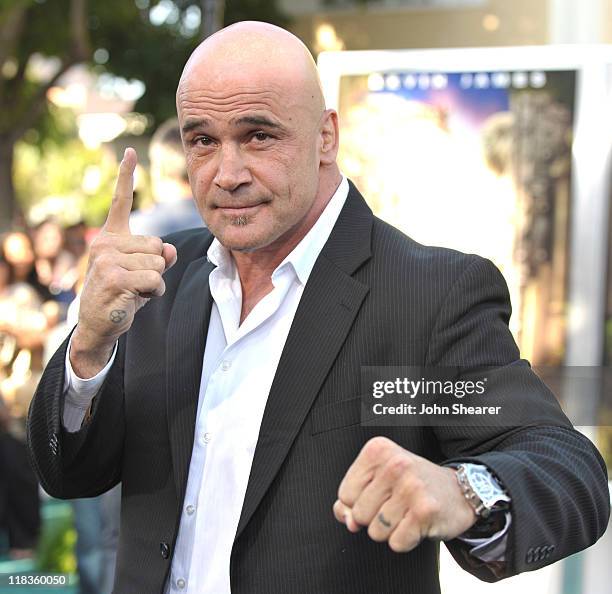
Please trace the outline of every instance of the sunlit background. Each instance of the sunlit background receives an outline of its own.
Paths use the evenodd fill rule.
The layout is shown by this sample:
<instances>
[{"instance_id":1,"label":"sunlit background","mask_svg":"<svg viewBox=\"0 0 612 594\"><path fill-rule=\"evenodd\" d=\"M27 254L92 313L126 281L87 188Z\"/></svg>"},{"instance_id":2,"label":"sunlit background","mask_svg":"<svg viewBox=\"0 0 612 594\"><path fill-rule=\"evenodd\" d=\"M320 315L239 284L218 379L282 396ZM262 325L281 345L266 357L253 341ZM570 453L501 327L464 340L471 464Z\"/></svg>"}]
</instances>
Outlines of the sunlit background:
<instances>
[{"instance_id":1,"label":"sunlit background","mask_svg":"<svg viewBox=\"0 0 612 594\"><path fill-rule=\"evenodd\" d=\"M597 444L612 471L612 411L601 403L612 388L604 373L612 367L612 220L609 155L612 144L612 44L612 0L68 0L1 0L0 5L0 226L3 267L0 273L0 392L3 402L2 430L21 440L26 409L50 348L65 322L68 301L77 293L87 246L106 217L119 160L126 146L134 146L139 153L134 207L146 212L155 202L148 152L152 132L175 114L174 91L185 60L197 43L223 25L250 18L286 26L305 41L320 64L326 100L341 116L341 170L359 186L375 213L423 243L443 245L489 257L501 268L508 282L513 303L511 327L525 357L549 372L574 374L588 366L591 378L560 397L566 409ZM544 594L598 594L610 591L612 534L590 549L553 566L494 585L482 584L459 569L442 547L441 576L444 593L538 591ZM16 554L0 526L0 573L48 571L71 572L73 585L65 592L78 592L73 506L42 496L40 537L32 551ZM42 244L60 236L55 254L46 256ZM33 277L45 290L32 291Z\"/></svg>"}]
</instances>

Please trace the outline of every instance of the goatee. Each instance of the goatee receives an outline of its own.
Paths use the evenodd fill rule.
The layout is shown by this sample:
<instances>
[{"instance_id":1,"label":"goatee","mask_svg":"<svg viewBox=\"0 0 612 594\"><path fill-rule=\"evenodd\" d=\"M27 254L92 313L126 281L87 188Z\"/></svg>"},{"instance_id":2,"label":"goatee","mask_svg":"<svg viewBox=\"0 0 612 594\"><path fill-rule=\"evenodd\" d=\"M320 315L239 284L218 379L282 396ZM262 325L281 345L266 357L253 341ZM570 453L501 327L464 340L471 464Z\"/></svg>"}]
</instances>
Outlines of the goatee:
<instances>
[{"instance_id":1,"label":"goatee","mask_svg":"<svg viewBox=\"0 0 612 594\"><path fill-rule=\"evenodd\" d=\"M240 216L234 217L232 220L232 224L235 226L246 226L248 223L248 218L245 214Z\"/></svg>"}]
</instances>

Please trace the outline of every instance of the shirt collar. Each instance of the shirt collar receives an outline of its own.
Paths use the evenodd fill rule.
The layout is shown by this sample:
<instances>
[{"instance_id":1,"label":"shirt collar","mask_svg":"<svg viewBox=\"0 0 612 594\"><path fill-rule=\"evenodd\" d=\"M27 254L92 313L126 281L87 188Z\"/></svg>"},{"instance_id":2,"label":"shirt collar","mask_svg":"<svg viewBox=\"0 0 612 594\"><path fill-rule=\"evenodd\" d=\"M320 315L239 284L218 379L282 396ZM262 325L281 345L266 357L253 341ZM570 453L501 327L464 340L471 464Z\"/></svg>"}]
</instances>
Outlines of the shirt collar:
<instances>
[{"instance_id":1,"label":"shirt collar","mask_svg":"<svg viewBox=\"0 0 612 594\"><path fill-rule=\"evenodd\" d=\"M298 244L277 267L272 274L272 279L289 266L293 269L300 283L305 285L319 255L328 239L348 196L349 187L347 178L343 175L340 184L318 219L312 227ZM215 237L207 252L207 260L215 265L219 271L230 275L233 268L233 261L230 251L221 244Z\"/></svg>"}]
</instances>

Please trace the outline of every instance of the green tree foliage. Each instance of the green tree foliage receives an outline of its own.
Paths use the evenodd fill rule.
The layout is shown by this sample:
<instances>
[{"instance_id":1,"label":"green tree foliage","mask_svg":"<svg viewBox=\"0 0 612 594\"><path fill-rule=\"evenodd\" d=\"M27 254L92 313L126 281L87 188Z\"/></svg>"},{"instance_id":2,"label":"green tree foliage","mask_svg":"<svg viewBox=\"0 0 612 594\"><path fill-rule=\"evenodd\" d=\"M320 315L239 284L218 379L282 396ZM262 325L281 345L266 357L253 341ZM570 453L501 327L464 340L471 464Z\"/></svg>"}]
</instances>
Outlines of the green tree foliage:
<instances>
[{"instance_id":1,"label":"green tree foliage","mask_svg":"<svg viewBox=\"0 0 612 594\"><path fill-rule=\"evenodd\" d=\"M22 137L27 142L35 142L43 152L47 138L53 138L54 146L69 141L71 135L62 132L53 121L54 113L49 108L47 92L70 67L79 63L89 65L97 74L108 73L128 79L138 79L145 84L146 92L137 102L134 110L147 114L152 127L174 114L174 93L182 67L188 55L201 40L200 28L194 25L193 14L204 4L202 0L0 0L0 229L9 225L14 214L14 185L13 178L15 145ZM225 24L247 19L267 21L283 25L286 21L273 0L234 0L227 2L223 12ZM30 66L36 54L53 59L58 67L46 80L35 80L31 75ZM160 23L150 17L160 4L169 15ZM37 134L26 135L33 129Z\"/></svg>"},{"instance_id":2,"label":"green tree foliage","mask_svg":"<svg viewBox=\"0 0 612 594\"><path fill-rule=\"evenodd\" d=\"M78 137L75 129L73 134L67 134L68 128L76 128L72 111L53 106L50 110L48 120L57 120L53 133L57 136L41 139L36 129L29 130L23 139L16 144L15 150L14 185L23 211L30 212L33 223L42 220L44 214L52 214L65 224L72 224L83 218L88 225L97 226L104 222L115 183L117 171L117 163L112 151L86 148ZM83 180L90 169L95 169L99 180L93 189L88 190L83 187ZM46 210L37 213L37 206L46 200ZM65 135L58 140L57 135Z\"/></svg>"}]
</instances>

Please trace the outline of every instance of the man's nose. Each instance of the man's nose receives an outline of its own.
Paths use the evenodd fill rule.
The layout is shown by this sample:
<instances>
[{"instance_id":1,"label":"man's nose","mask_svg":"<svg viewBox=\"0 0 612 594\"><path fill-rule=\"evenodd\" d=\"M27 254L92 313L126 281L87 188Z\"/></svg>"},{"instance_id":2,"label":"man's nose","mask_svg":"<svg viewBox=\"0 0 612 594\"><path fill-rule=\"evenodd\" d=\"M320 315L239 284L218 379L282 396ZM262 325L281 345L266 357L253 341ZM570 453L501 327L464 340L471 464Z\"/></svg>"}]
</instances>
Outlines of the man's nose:
<instances>
[{"instance_id":1,"label":"man's nose","mask_svg":"<svg viewBox=\"0 0 612 594\"><path fill-rule=\"evenodd\" d=\"M248 184L251 180L251 175L242 155L239 147L226 146L221 149L217 171L213 182L220 188L226 191L233 191L243 184Z\"/></svg>"}]
</instances>

